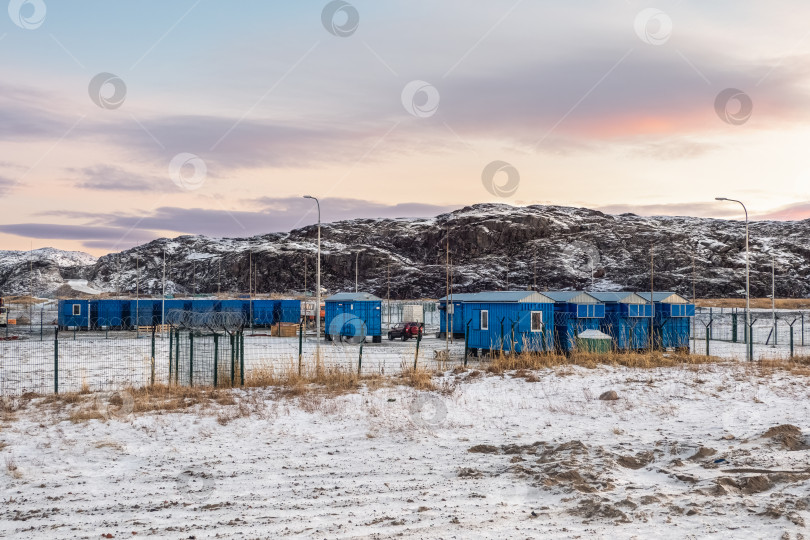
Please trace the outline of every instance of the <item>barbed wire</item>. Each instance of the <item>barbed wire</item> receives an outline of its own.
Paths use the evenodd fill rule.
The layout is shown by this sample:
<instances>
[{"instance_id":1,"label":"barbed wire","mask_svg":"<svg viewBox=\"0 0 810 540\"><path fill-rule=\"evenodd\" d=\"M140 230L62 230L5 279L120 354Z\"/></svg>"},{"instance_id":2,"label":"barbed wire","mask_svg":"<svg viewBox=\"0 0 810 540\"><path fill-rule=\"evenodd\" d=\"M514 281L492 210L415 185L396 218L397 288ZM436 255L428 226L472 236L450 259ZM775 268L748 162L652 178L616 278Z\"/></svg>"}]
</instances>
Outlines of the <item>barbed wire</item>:
<instances>
[{"instance_id":1,"label":"barbed wire","mask_svg":"<svg viewBox=\"0 0 810 540\"><path fill-rule=\"evenodd\" d=\"M247 324L247 317L243 312L225 311L197 312L188 310L172 309L167 312L166 317L166 323L179 329L221 331L233 332L244 328Z\"/></svg>"}]
</instances>

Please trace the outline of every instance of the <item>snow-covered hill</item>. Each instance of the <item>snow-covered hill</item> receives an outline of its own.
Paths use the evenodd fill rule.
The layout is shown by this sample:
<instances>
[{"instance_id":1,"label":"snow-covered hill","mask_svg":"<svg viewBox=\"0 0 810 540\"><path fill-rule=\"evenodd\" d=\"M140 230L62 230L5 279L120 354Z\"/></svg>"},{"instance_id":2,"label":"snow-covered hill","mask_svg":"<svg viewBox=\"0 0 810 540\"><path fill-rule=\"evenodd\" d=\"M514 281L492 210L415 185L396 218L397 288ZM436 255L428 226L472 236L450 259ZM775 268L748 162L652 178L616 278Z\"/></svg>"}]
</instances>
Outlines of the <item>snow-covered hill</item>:
<instances>
[{"instance_id":1,"label":"snow-covered hill","mask_svg":"<svg viewBox=\"0 0 810 540\"><path fill-rule=\"evenodd\" d=\"M672 289L692 297L693 285L698 296L741 296L745 282L744 226L743 222L689 217L642 217L631 214L608 215L593 210L554 206L515 207L501 204L479 204L433 218L415 219L358 219L322 225L322 280L329 291L354 290L355 258L359 251L360 289L386 296L389 270L391 298L444 296L446 281L446 242L448 237L454 292L510 288L523 289L537 285L538 290L593 287L598 290L645 289L650 287L650 248L654 248L655 289ZM53 273L34 278L36 290L52 292L68 278L86 278L96 290L135 292L137 278L141 293L160 293L164 248L166 252L167 292L248 292L251 260L255 268L255 288L258 293L304 291L315 289L316 226L309 226L286 233L275 233L244 239L219 239L201 236L183 236L173 239L160 239L124 252L103 256L97 260L52 250L53 257L78 264L52 264L61 272L62 282ZM795 222L751 222L752 295L770 295L771 255L776 259L777 296L810 297L810 220ZM0 259L0 287L4 293L29 290L25 252Z\"/></svg>"}]
</instances>

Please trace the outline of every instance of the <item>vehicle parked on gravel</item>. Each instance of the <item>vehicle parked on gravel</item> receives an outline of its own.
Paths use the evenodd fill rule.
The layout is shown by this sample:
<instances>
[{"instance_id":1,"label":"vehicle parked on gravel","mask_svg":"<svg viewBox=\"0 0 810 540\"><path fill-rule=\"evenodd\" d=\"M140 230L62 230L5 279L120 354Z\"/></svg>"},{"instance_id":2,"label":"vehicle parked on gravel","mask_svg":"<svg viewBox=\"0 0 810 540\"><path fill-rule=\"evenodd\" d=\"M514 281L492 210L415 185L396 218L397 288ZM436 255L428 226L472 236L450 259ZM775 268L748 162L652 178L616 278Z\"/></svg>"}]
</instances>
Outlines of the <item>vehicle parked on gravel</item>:
<instances>
[{"instance_id":1,"label":"vehicle parked on gravel","mask_svg":"<svg viewBox=\"0 0 810 540\"><path fill-rule=\"evenodd\" d=\"M410 338L415 338L423 334L423 327L422 323L416 322L403 322L393 325L388 332L388 339L391 340L398 338L404 341Z\"/></svg>"}]
</instances>

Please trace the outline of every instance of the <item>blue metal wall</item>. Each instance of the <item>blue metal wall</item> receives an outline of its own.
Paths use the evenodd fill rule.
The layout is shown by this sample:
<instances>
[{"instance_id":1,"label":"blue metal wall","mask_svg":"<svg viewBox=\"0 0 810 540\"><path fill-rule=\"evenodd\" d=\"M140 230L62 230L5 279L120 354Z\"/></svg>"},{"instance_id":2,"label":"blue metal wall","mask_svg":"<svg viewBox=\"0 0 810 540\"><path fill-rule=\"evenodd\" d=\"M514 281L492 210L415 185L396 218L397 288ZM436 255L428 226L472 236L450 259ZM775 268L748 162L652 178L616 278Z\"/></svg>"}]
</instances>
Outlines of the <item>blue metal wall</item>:
<instances>
[{"instance_id":1,"label":"blue metal wall","mask_svg":"<svg viewBox=\"0 0 810 540\"><path fill-rule=\"evenodd\" d=\"M553 303L523 303L515 302L483 303L471 302L464 305L464 313L467 320L463 320L464 328L470 320L469 333L467 337L468 347L489 350L501 350L519 353L525 350L536 352L550 350L553 346ZM531 332L531 311L539 311L543 313L544 332ZM484 310L488 311L489 324L486 330L482 329L480 323L480 313ZM514 341L512 338L514 330Z\"/></svg>"},{"instance_id":2,"label":"blue metal wall","mask_svg":"<svg viewBox=\"0 0 810 540\"><path fill-rule=\"evenodd\" d=\"M581 332L589 329L600 330L605 314L605 304L573 304L564 302L554 303L555 345L561 352L569 352L575 348L575 338Z\"/></svg>"},{"instance_id":3,"label":"blue metal wall","mask_svg":"<svg viewBox=\"0 0 810 540\"><path fill-rule=\"evenodd\" d=\"M69 327L87 328L89 324L89 300L59 300L58 305L58 321L59 327L65 329ZM77 303L80 307L80 315L73 315L73 305Z\"/></svg>"},{"instance_id":4,"label":"blue metal wall","mask_svg":"<svg viewBox=\"0 0 810 540\"><path fill-rule=\"evenodd\" d=\"M349 300L343 301L331 301L327 300L324 307L325 315L324 319L325 325L324 331L327 339L343 337L359 337L364 331L366 336L378 337L382 335L381 322L381 301L353 301Z\"/></svg>"},{"instance_id":5,"label":"blue metal wall","mask_svg":"<svg viewBox=\"0 0 810 540\"><path fill-rule=\"evenodd\" d=\"M461 301L456 301L454 300L452 304L453 306L452 323L452 330L454 335L463 335L465 332L466 324L470 317L465 317L465 303ZM446 301L439 301L440 317L440 333L444 334L447 330L447 318L444 309Z\"/></svg>"},{"instance_id":6,"label":"blue metal wall","mask_svg":"<svg viewBox=\"0 0 810 540\"><path fill-rule=\"evenodd\" d=\"M653 308L648 304L630 304L608 303L605 307L606 314L600 325L600 330L613 338L614 347L620 350L634 350L648 348L650 339L649 331L650 327L650 316Z\"/></svg>"},{"instance_id":7,"label":"blue metal wall","mask_svg":"<svg viewBox=\"0 0 810 540\"><path fill-rule=\"evenodd\" d=\"M226 311L238 312L244 314L246 323L250 324L251 301L247 300L210 300L168 299L164 301L157 299L124 300L116 299L101 299L97 300L58 300L58 323L61 328L76 326L82 328L125 328L130 329L136 326L147 326L162 323L164 308L166 313L172 310L189 310L197 312ZM301 304L299 300L253 300L253 325L268 326L279 322L299 323L301 315ZM74 304L80 304L81 314L77 316L72 315Z\"/></svg>"},{"instance_id":8,"label":"blue metal wall","mask_svg":"<svg viewBox=\"0 0 810 540\"><path fill-rule=\"evenodd\" d=\"M656 344L664 348L688 348L690 345L691 331L691 319L695 314L695 306L692 304L669 304L655 303L655 326Z\"/></svg>"}]
</instances>

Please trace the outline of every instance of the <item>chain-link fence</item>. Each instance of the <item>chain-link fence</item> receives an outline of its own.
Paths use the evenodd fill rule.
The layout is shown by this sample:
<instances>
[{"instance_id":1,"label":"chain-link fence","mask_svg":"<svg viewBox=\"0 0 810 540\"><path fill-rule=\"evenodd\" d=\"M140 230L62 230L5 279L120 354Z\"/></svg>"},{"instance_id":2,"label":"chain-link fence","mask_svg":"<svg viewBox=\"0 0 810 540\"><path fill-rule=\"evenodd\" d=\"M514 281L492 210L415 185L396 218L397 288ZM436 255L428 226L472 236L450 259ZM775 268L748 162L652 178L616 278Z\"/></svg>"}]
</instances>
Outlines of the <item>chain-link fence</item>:
<instances>
[{"instance_id":1,"label":"chain-link fence","mask_svg":"<svg viewBox=\"0 0 810 540\"><path fill-rule=\"evenodd\" d=\"M733 355L734 351L742 351L742 355L750 355L754 358L804 356L810 355L810 311L794 310L750 310L750 322L747 323L745 310L736 308L697 308L692 324L693 347L698 351L706 353L706 346L711 354Z\"/></svg>"}]
</instances>

